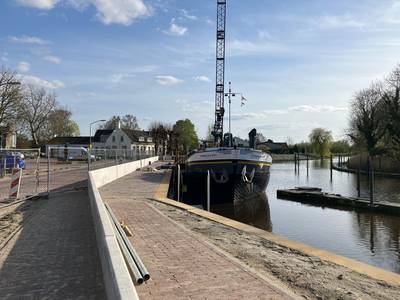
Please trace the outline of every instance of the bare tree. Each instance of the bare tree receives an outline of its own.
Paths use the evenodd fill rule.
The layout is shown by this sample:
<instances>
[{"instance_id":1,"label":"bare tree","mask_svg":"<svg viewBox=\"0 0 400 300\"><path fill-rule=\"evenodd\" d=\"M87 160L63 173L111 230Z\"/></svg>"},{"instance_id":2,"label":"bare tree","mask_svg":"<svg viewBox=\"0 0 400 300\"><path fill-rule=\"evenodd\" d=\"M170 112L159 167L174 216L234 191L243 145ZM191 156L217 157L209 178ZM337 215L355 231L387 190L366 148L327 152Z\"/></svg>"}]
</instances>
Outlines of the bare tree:
<instances>
[{"instance_id":1,"label":"bare tree","mask_svg":"<svg viewBox=\"0 0 400 300\"><path fill-rule=\"evenodd\" d=\"M19 82L14 73L4 68L2 68L0 72L0 126L4 126L6 127L12 124L14 125L16 123L18 108L21 101L21 90Z\"/></svg>"},{"instance_id":2,"label":"bare tree","mask_svg":"<svg viewBox=\"0 0 400 300\"><path fill-rule=\"evenodd\" d=\"M149 131L152 137L155 144L155 149L157 154L158 153L161 146L164 150L167 146L168 140L171 134L172 130L172 126L168 124L160 122L152 122L149 127Z\"/></svg>"},{"instance_id":3,"label":"bare tree","mask_svg":"<svg viewBox=\"0 0 400 300\"><path fill-rule=\"evenodd\" d=\"M32 85L28 85L24 90L23 97L23 102L20 108L20 117L25 123L33 141L33 145L32 146L36 147L39 145L41 137L40 134L41 130L45 127L48 120L49 116L54 110L57 104L55 94L48 93L45 89L37 87Z\"/></svg>"},{"instance_id":4,"label":"bare tree","mask_svg":"<svg viewBox=\"0 0 400 300\"><path fill-rule=\"evenodd\" d=\"M361 90L355 96L351 104L351 120L350 129L348 135L357 145L365 145L366 149L370 154L374 155L379 142L385 134L386 129L383 123L384 117L383 103L382 98L383 96L382 83L373 83L369 88Z\"/></svg>"},{"instance_id":5,"label":"bare tree","mask_svg":"<svg viewBox=\"0 0 400 300\"><path fill-rule=\"evenodd\" d=\"M115 115L110 118L107 122L100 126L101 129L114 129L118 128L119 124L122 128L126 129L139 130L139 126L136 117L130 114L125 114L127 115L121 116L123 117Z\"/></svg>"},{"instance_id":6,"label":"bare tree","mask_svg":"<svg viewBox=\"0 0 400 300\"><path fill-rule=\"evenodd\" d=\"M138 124L137 119L134 115L129 114L125 114L121 119L122 123L122 127L127 129L138 130L139 128Z\"/></svg>"},{"instance_id":7,"label":"bare tree","mask_svg":"<svg viewBox=\"0 0 400 300\"><path fill-rule=\"evenodd\" d=\"M400 144L400 65L398 65L392 72L386 80L385 82L387 87L382 98L384 106L384 111L387 117L384 120L389 136L389 143L395 143L398 147Z\"/></svg>"}]
</instances>

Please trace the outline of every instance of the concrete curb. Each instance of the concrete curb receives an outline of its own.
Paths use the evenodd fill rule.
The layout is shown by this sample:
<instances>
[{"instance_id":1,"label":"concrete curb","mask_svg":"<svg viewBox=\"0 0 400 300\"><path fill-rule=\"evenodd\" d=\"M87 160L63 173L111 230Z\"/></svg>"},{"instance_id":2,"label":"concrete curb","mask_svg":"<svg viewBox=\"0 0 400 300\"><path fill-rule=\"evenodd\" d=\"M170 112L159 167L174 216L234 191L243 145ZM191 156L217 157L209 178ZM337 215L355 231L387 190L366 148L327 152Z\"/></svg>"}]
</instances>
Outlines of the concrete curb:
<instances>
[{"instance_id":1,"label":"concrete curb","mask_svg":"<svg viewBox=\"0 0 400 300\"><path fill-rule=\"evenodd\" d=\"M108 299L124 300L130 299L134 300L139 298L120 249L104 204L98 189L102 186L135 171L139 168L147 165L158 160L158 157L154 157L137 161L96 170L89 172L88 189L92 214L95 228L97 246L100 258L105 288Z\"/></svg>"},{"instance_id":2,"label":"concrete curb","mask_svg":"<svg viewBox=\"0 0 400 300\"><path fill-rule=\"evenodd\" d=\"M266 231L225 217L196 208L174 200L169 199L166 197L171 173L169 172L164 177L154 196L153 200L181 209L196 215L224 225L243 231L247 233L254 234L262 238L282 246L300 251L308 255L317 257L323 260L328 261L343 266L359 273L364 274L372 278L396 285L400 285L400 274L398 274L376 267L342 256L317 248L270 233Z\"/></svg>"}]
</instances>

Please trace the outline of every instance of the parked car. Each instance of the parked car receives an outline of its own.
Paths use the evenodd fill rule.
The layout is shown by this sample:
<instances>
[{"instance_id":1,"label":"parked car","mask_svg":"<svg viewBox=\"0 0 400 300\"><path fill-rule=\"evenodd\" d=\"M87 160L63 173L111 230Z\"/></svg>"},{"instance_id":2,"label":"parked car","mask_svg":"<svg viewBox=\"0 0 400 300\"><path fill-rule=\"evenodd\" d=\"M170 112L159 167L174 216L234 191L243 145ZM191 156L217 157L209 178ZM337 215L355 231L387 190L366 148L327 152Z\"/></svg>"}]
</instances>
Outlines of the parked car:
<instances>
[{"instance_id":1,"label":"parked car","mask_svg":"<svg viewBox=\"0 0 400 300\"><path fill-rule=\"evenodd\" d=\"M19 152L3 152L5 153L0 153L0 169L7 169L18 168L25 169L26 165L24 154L23 154Z\"/></svg>"}]
</instances>

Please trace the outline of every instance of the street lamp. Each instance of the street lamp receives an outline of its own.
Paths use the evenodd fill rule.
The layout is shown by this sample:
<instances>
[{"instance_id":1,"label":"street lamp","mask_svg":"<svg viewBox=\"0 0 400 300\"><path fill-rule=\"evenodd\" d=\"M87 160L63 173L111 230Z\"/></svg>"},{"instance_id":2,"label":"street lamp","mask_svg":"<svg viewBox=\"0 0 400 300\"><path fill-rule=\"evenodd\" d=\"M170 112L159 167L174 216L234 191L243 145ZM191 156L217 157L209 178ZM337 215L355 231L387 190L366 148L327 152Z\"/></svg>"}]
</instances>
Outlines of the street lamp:
<instances>
[{"instance_id":1,"label":"street lamp","mask_svg":"<svg viewBox=\"0 0 400 300\"><path fill-rule=\"evenodd\" d=\"M90 171L90 161L91 157L90 152L92 146L91 143L91 129L92 125L98 123L107 121L103 119L100 120L98 120L93 122L89 124L89 144L87 153L88 157L88 171Z\"/></svg>"}]
</instances>

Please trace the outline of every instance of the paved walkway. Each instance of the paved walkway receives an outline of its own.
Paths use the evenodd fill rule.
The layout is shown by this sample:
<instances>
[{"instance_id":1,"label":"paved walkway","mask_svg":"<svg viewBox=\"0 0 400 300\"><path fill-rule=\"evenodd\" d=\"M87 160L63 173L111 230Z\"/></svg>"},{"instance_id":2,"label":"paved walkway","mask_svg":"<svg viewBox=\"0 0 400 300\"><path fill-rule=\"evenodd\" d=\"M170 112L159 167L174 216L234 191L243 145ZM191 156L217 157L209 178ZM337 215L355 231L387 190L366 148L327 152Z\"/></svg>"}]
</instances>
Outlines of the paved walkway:
<instances>
[{"instance_id":1,"label":"paved walkway","mask_svg":"<svg viewBox=\"0 0 400 300\"><path fill-rule=\"evenodd\" d=\"M135 172L103 187L100 191L104 201L108 202L119 219L129 226L133 233L132 242L148 269L152 277L148 283L137 287L137 292L142 299L291 299L283 291L279 290L257 275L250 272L237 263L194 235L190 232L172 221L152 206L147 198L153 196L163 176L159 173L145 173Z\"/></svg>"},{"instance_id":2,"label":"paved walkway","mask_svg":"<svg viewBox=\"0 0 400 300\"><path fill-rule=\"evenodd\" d=\"M40 206L27 221L23 228L0 254L0 299L105 299L100 263L97 251L94 229L90 210L89 201L86 190L72 191L71 188L69 192L57 193L48 200L43 200ZM72 179L65 179L61 181L67 184L71 183ZM74 180L80 180L79 176ZM83 186L80 181L79 186Z\"/></svg>"}]
</instances>

